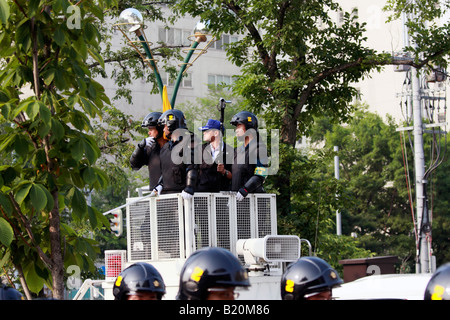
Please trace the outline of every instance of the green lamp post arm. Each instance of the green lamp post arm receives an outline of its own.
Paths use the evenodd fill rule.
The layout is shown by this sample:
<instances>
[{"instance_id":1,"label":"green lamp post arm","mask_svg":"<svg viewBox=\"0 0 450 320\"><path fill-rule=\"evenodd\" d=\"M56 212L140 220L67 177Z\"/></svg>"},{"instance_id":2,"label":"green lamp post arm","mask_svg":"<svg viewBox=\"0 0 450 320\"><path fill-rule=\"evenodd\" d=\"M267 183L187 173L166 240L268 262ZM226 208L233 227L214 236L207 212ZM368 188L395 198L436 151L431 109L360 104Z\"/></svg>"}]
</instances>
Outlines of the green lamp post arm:
<instances>
[{"instance_id":1,"label":"green lamp post arm","mask_svg":"<svg viewBox=\"0 0 450 320\"><path fill-rule=\"evenodd\" d=\"M181 81L183 77L183 74L191 58L193 53L199 44L199 42L198 41L194 41L191 46L189 51L186 56L177 77L172 95L171 103L171 107L174 108L175 103L177 94Z\"/></svg>"},{"instance_id":2,"label":"green lamp post arm","mask_svg":"<svg viewBox=\"0 0 450 320\"><path fill-rule=\"evenodd\" d=\"M143 46L153 70L155 75L160 95L162 95L163 91L163 85L162 80L155 62L151 51L148 45L146 40L142 34L137 34Z\"/></svg>"}]
</instances>

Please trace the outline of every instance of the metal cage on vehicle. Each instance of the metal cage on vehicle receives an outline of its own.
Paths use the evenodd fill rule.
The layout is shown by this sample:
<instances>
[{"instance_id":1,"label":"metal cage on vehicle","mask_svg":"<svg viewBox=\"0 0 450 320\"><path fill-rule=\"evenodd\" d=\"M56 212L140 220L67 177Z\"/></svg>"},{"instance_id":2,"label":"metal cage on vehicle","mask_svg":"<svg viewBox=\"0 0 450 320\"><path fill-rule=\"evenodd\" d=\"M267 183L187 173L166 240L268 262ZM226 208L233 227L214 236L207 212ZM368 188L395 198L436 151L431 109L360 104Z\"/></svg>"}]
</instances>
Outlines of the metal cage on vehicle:
<instances>
[{"instance_id":1,"label":"metal cage on vehicle","mask_svg":"<svg viewBox=\"0 0 450 320\"><path fill-rule=\"evenodd\" d=\"M127 223L128 263L140 261L159 261L186 258L197 249L209 246L218 246L229 250L236 255L236 244L239 239L259 238L269 235L277 235L276 198L275 194L250 194L241 202L236 201L235 193L196 193L191 201L184 201L180 194L171 194L135 201L139 198L128 198L128 202L135 202L127 206Z\"/></svg>"}]
</instances>

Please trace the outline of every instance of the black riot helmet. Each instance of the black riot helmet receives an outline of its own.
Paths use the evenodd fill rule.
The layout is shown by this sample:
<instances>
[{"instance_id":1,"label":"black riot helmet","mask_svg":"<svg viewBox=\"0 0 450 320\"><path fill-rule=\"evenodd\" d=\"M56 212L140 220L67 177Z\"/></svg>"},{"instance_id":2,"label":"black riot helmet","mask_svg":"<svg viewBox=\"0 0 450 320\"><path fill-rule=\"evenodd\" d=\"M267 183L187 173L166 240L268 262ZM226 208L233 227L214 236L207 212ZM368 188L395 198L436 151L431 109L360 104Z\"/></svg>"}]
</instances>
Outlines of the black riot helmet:
<instances>
[{"instance_id":1,"label":"black riot helmet","mask_svg":"<svg viewBox=\"0 0 450 320\"><path fill-rule=\"evenodd\" d=\"M161 112L152 112L148 114L147 114L143 120L141 127L157 127L158 125L158 120L162 114Z\"/></svg>"},{"instance_id":2,"label":"black riot helmet","mask_svg":"<svg viewBox=\"0 0 450 320\"><path fill-rule=\"evenodd\" d=\"M177 296L177 300L206 300L208 293L208 289L218 287L232 287L241 286L246 287L250 286L247 272L243 267L237 257L227 250L223 248L213 247L207 247L195 251L186 261L181 271L180 280L179 291Z\"/></svg>"},{"instance_id":3,"label":"black riot helmet","mask_svg":"<svg viewBox=\"0 0 450 320\"><path fill-rule=\"evenodd\" d=\"M424 300L450 300L450 261L437 269L431 278L426 287L424 296Z\"/></svg>"},{"instance_id":4,"label":"black riot helmet","mask_svg":"<svg viewBox=\"0 0 450 320\"><path fill-rule=\"evenodd\" d=\"M170 109L166 111L159 117L158 124L162 126L163 128L166 123L170 132L171 133L177 129L185 129L187 128L186 124L186 120L184 115L182 111L175 109Z\"/></svg>"},{"instance_id":5,"label":"black riot helmet","mask_svg":"<svg viewBox=\"0 0 450 320\"><path fill-rule=\"evenodd\" d=\"M126 295L144 291L157 293L158 299L161 299L166 292L164 282L162 277L158 270L150 264L142 262L138 262L128 267L121 272L114 283L113 294L115 296L115 300L126 300Z\"/></svg>"},{"instance_id":6,"label":"black riot helmet","mask_svg":"<svg viewBox=\"0 0 450 320\"><path fill-rule=\"evenodd\" d=\"M336 271L326 262L324 260L317 257L303 257L288 266L281 279L281 296L283 300L304 300L308 295L312 295L323 291L330 290L334 287L338 286L343 282Z\"/></svg>"},{"instance_id":7,"label":"black riot helmet","mask_svg":"<svg viewBox=\"0 0 450 320\"><path fill-rule=\"evenodd\" d=\"M156 128L158 132L158 136L155 138L159 138L163 136L163 130L164 126L159 124L158 120L162 114L161 112L152 112L148 114L147 114L143 120L141 127L145 127L149 128L150 127L154 127Z\"/></svg>"},{"instance_id":8,"label":"black riot helmet","mask_svg":"<svg viewBox=\"0 0 450 320\"><path fill-rule=\"evenodd\" d=\"M243 111L239 112L233 116L230 122L233 126L237 126L237 124L244 124L246 129L247 130L251 128L258 130L258 120L256 116L252 113L247 111Z\"/></svg>"},{"instance_id":9,"label":"black riot helmet","mask_svg":"<svg viewBox=\"0 0 450 320\"><path fill-rule=\"evenodd\" d=\"M19 291L14 288L2 284L0 288L0 300L23 300L23 296L22 295Z\"/></svg>"}]
</instances>

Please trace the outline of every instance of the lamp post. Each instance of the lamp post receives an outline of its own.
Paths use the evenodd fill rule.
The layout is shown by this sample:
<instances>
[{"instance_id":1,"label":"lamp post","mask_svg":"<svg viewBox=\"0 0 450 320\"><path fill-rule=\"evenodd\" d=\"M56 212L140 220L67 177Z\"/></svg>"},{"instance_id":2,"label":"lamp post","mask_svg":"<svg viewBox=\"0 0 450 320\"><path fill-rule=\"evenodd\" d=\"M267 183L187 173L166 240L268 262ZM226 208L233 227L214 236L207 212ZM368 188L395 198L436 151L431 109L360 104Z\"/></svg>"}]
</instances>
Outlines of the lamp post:
<instances>
[{"instance_id":1,"label":"lamp post","mask_svg":"<svg viewBox=\"0 0 450 320\"><path fill-rule=\"evenodd\" d=\"M151 46L145 34L142 14L137 10L133 8L128 8L121 12L118 23L113 25L118 28L141 57L146 62L154 72L159 91L164 101L163 90L164 92L164 87L157 65L150 47ZM182 51L186 53L184 61L180 65L180 69L175 83L171 101L170 102L170 107L174 108L176 98L180 84L185 73L190 66L203 54L207 52L207 50L215 40L215 37L211 37L210 41L207 41L208 32L205 23L198 22L194 30L194 34L187 38L192 41L189 49ZM134 32L139 39L137 42L141 43L147 57L144 56L134 43L137 41L131 41L126 33L132 33ZM206 41L206 45L202 48L198 48L199 44ZM190 61L194 53L198 56L191 62ZM124 32L123 28L127 29Z\"/></svg>"}]
</instances>

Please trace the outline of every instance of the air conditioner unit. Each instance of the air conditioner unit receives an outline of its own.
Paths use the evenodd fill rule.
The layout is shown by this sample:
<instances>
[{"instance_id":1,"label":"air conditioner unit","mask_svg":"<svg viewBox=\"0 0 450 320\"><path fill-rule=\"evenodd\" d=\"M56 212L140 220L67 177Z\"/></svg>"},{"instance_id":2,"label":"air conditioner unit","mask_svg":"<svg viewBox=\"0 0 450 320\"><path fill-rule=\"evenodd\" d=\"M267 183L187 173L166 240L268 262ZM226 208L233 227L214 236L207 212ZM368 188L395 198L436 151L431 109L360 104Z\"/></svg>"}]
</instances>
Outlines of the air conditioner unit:
<instances>
[{"instance_id":1,"label":"air conditioner unit","mask_svg":"<svg viewBox=\"0 0 450 320\"><path fill-rule=\"evenodd\" d=\"M289 262L296 261L300 256L301 242L299 237L290 235L268 235L262 238L241 239L236 242L236 251L238 255L243 255L245 263L251 265L258 265L262 263L283 262Z\"/></svg>"}]
</instances>

